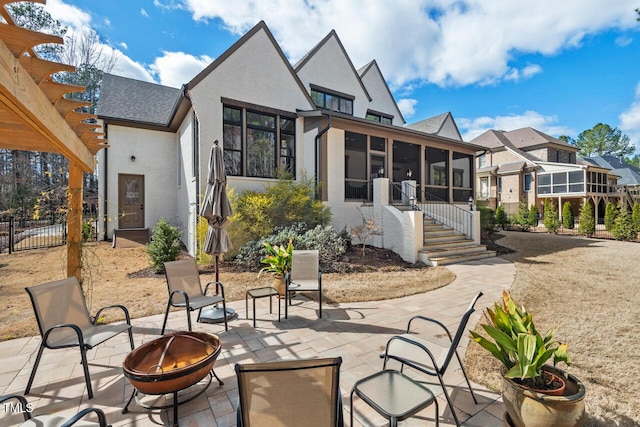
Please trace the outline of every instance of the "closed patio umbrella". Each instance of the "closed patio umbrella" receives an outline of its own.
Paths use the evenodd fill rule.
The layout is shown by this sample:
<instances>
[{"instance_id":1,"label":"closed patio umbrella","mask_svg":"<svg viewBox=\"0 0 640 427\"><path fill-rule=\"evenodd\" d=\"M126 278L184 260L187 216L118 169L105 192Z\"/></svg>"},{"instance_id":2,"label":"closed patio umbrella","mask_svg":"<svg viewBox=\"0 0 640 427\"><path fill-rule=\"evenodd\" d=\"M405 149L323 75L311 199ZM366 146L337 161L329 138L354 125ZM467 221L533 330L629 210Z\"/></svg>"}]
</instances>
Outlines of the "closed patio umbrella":
<instances>
[{"instance_id":1,"label":"closed patio umbrella","mask_svg":"<svg viewBox=\"0 0 640 427\"><path fill-rule=\"evenodd\" d=\"M207 220L209 225L204 242L203 251L208 254L215 256L215 280L219 282L219 256L229 251L233 247L225 228L229 221L228 217L232 215L232 209L226 191L226 174L222 149L219 145L218 140L215 140L210 153L208 174L205 194L199 214ZM222 308L216 307L203 310L200 317L201 321L210 322L222 322L224 314ZM227 318L235 313L232 309L227 308Z\"/></svg>"}]
</instances>

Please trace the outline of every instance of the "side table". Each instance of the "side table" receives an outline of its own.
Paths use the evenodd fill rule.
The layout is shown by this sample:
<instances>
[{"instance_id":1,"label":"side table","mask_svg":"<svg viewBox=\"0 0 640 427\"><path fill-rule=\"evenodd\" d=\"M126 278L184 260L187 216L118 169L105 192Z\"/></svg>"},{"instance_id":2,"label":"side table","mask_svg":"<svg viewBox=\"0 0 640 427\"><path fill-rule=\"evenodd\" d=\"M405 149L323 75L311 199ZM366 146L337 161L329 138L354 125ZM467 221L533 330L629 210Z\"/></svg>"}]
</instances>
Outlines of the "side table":
<instances>
[{"instance_id":1,"label":"side table","mask_svg":"<svg viewBox=\"0 0 640 427\"><path fill-rule=\"evenodd\" d=\"M408 418L435 402L435 426L439 427L439 410L437 400L431 390L398 371L392 370L384 370L359 380L354 385L350 397L350 409L351 425L353 425L353 397L354 393L390 422L390 427L397 427L397 422Z\"/></svg>"},{"instance_id":2,"label":"side table","mask_svg":"<svg viewBox=\"0 0 640 427\"><path fill-rule=\"evenodd\" d=\"M252 299L253 309L253 327L256 328L256 299L262 298L269 297L270 313L272 313L272 296L278 296L279 294L278 290L272 287L268 286L264 287L250 289L246 291L245 298L245 316L248 320L248 299L249 295ZM278 321L281 322L281 316L280 301L278 297Z\"/></svg>"}]
</instances>

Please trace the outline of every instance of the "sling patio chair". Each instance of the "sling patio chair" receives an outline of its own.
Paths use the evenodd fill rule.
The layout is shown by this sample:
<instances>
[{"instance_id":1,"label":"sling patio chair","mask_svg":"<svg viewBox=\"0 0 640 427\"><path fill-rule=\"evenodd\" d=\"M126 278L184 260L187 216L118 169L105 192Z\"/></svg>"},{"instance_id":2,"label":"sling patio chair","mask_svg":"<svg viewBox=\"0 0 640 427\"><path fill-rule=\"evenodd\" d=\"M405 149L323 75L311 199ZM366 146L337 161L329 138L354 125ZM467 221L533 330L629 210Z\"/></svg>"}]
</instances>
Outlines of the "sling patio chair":
<instances>
[{"instance_id":1,"label":"sling patio chair","mask_svg":"<svg viewBox=\"0 0 640 427\"><path fill-rule=\"evenodd\" d=\"M291 299L291 293L298 292L318 292L319 308L319 318L322 318L322 274L319 270L319 250L294 250L292 253L292 264L290 273L287 273L285 277L285 284L286 288L285 295L285 319L288 319L288 306L292 304Z\"/></svg>"},{"instance_id":2,"label":"sling patio chair","mask_svg":"<svg viewBox=\"0 0 640 427\"><path fill-rule=\"evenodd\" d=\"M187 258L182 260L166 262L164 264L169 297L161 334L164 335L170 309L172 306L186 309L188 325L188 330L192 332L192 324L190 316L191 311L198 310L198 322L200 319L202 308L216 304L221 302L223 306L223 313L227 313L223 285L219 282L211 282L207 284L203 292L201 285L200 278L196 262L194 258ZM210 285L215 284L215 295L211 296L206 295ZM227 315L224 315L225 330L228 331Z\"/></svg>"},{"instance_id":3,"label":"sling patio chair","mask_svg":"<svg viewBox=\"0 0 640 427\"><path fill-rule=\"evenodd\" d=\"M237 427L262 426L277 427L294 426L317 427L340 427L344 426L342 400L339 385L340 368L342 361L341 357L334 358L306 359L250 364L235 364L237 378L239 400L237 408Z\"/></svg>"},{"instance_id":4,"label":"sling patio chair","mask_svg":"<svg viewBox=\"0 0 640 427\"><path fill-rule=\"evenodd\" d=\"M94 317L90 316L81 286L76 277L72 276L64 279L26 288L31 300L42 339L32 371L24 394L29 394L42 355L45 348L52 349L79 347L89 399L94 398L89 374L86 352L109 339L123 332L128 332L131 349L134 350L134 344L129 313L123 305L112 305L99 309ZM125 317L125 323L105 324L96 324L103 310L117 308L123 310Z\"/></svg>"},{"instance_id":5,"label":"sling patio chair","mask_svg":"<svg viewBox=\"0 0 640 427\"><path fill-rule=\"evenodd\" d=\"M387 342L385 352L380 355L384 358L383 369L386 369L387 360L392 359L401 363L401 372L406 365L428 375L437 377L442 387L445 397L457 426L460 424L444 382L443 378L454 355L456 356L474 402L478 403L463 365L462 360L457 350L471 315L475 310L476 301L484 294L480 291L473 299L461 319L454 336L443 323L435 319L419 315L411 318L408 322L407 333L393 337ZM420 337L416 334L411 332L411 326L414 321L425 321L436 325L445 331L449 342L447 346L443 346L438 343Z\"/></svg>"},{"instance_id":6,"label":"sling patio chair","mask_svg":"<svg viewBox=\"0 0 640 427\"><path fill-rule=\"evenodd\" d=\"M12 412L12 410L21 411L24 421L16 427L70 427L76 425L84 427L112 427L107 424L105 413L100 409L96 408L85 408L70 418L57 415L48 415L46 414L34 416L31 412L31 406L22 395L10 395L0 396L0 407L5 409L4 413ZM89 414L95 414L97 418L97 422L92 422L85 419ZM8 403L11 400L17 400L16 404Z\"/></svg>"}]
</instances>

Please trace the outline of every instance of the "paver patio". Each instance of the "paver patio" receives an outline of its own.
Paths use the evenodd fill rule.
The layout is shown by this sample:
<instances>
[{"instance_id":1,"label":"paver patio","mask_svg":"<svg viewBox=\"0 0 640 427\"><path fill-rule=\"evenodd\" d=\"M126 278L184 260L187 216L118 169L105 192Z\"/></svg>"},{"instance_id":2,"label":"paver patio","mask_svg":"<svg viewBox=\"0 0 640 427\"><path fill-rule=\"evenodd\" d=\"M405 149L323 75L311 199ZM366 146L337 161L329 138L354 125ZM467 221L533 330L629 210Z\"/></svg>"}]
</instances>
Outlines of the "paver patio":
<instances>
[{"instance_id":1,"label":"paver patio","mask_svg":"<svg viewBox=\"0 0 640 427\"><path fill-rule=\"evenodd\" d=\"M277 309L270 315L266 299L257 301L257 327L253 328L251 319L245 320L244 300L227 304L238 312L240 318L229 323L229 331L225 333L223 324L209 324L194 322L194 330L217 334L221 338L223 349L214 367L216 373L225 382L221 388L214 379L205 394L179 407L179 422L181 426L236 426L237 386L234 369L236 363L266 362L285 359L341 356L343 360L340 383L343 396L345 420L349 420L349 394L355 381L380 370L383 366L379 354L390 337L404 332L409 318L417 314L438 318L454 332L460 317L477 291L485 292L468 326L472 329L480 317L482 308L493 304L500 296L503 289L509 289L515 277L515 266L501 257L448 266L458 277L448 286L423 294L384 301L323 305L323 319L317 319L317 303L296 298L287 320L277 321ZM78 349L45 351L30 394L27 398L34 408L34 413L58 413L71 416L89 405L100 408L106 413L108 422L114 426L147 426L170 425L173 410L147 410L132 402L127 414L120 413L134 390L122 373L122 362L130 350L125 333L88 352L89 366L95 397L88 401ZM479 404L475 405L468 391L456 359L444 377L458 416L465 426L502 426L503 405L498 394L475 384ZM33 337L0 342L0 394L23 393L41 337ZM159 337L163 314L132 320L136 346ZM440 426L455 425L436 379L405 370L411 376L426 384L438 397L440 409ZM354 398L355 426L386 426L386 421L359 399ZM434 426L433 408L429 407L401 424L407 426ZM168 324L169 331L186 329L185 311L171 312ZM13 425L21 422L21 416L0 413L0 425ZM469 341L466 333L460 351L462 356Z\"/></svg>"}]
</instances>

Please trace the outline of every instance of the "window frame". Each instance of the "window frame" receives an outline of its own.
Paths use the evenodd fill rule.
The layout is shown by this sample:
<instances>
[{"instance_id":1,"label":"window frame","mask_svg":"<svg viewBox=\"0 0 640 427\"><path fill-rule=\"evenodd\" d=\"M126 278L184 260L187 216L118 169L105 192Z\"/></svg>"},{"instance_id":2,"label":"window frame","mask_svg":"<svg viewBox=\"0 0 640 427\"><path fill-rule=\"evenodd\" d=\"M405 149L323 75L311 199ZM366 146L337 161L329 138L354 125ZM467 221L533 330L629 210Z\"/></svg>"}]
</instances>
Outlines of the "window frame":
<instances>
[{"instance_id":1,"label":"window frame","mask_svg":"<svg viewBox=\"0 0 640 427\"><path fill-rule=\"evenodd\" d=\"M355 96L335 91L312 84L310 86L310 95L316 107L353 116ZM336 108L329 104L333 104L338 103ZM350 107L343 110L343 105Z\"/></svg>"}]
</instances>

